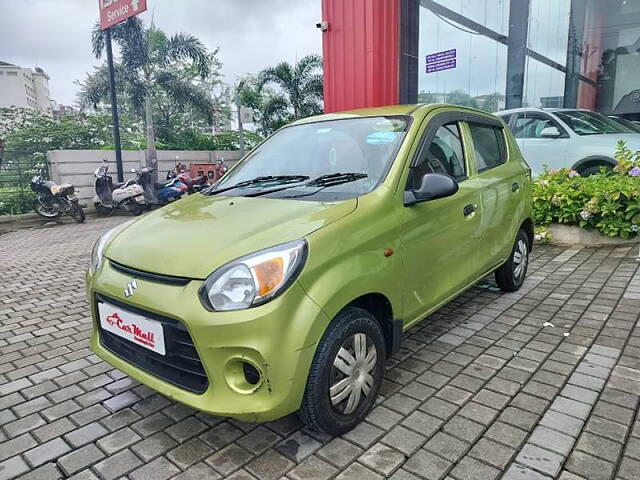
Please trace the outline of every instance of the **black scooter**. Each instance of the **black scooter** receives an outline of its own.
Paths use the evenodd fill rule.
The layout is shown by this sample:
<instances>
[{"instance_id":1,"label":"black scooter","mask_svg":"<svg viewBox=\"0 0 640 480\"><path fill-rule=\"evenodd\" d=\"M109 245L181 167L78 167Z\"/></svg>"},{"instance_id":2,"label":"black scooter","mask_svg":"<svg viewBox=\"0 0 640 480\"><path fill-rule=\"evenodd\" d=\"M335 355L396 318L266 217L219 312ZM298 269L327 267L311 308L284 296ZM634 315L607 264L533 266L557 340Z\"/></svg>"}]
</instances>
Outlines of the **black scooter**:
<instances>
[{"instance_id":1,"label":"black scooter","mask_svg":"<svg viewBox=\"0 0 640 480\"><path fill-rule=\"evenodd\" d=\"M66 184L58 185L51 181L45 179L40 175L32 177L30 184L31 189L37 193L33 206L36 213L44 218L53 219L65 214L69 214L75 220L79 223L83 223L86 219L85 214L82 208L79 204L79 200L75 192L75 187L71 184Z\"/></svg>"}]
</instances>

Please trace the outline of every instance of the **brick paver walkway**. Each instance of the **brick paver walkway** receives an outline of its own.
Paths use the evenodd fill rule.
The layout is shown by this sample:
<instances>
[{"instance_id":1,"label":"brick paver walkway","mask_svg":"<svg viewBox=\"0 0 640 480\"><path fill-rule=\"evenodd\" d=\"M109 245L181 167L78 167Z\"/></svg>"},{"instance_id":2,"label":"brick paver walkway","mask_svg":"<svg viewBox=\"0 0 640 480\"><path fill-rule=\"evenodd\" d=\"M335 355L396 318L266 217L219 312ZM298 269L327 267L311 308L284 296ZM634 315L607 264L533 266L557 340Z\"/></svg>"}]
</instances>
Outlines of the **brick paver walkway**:
<instances>
[{"instance_id":1,"label":"brick paver walkway","mask_svg":"<svg viewBox=\"0 0 640 480\"><path fill-rule=\"evenodd\" d=\"M102 232L127 218L113 218L45 229L19 231L0 236L0 480L17 477L47 479L71 477L79 479L204 479L224 477L239 479L277 479L376 478L481 480L486 479L640 479L640 424L638 416L640 389L640 274L637 248L570 249L539 246L534 252L527 284L521 292L504 295L489 281L474 288L407 333L402 351L390 361L380 401L365 423L342 438L330 438L303 430L295 416L266 424L248 424L205 415L170 401L101 362L88 348L90 321L82 282L92 243Z\"/></svg>"}]
</instances>

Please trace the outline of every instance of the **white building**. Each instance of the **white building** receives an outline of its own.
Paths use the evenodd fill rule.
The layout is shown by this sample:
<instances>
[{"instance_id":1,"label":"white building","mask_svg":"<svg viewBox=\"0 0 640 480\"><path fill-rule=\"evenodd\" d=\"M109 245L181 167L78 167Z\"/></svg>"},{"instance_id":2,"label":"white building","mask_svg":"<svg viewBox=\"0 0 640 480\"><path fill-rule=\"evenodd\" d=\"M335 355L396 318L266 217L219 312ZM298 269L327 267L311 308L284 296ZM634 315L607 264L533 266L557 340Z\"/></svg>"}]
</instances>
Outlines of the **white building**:
<instances>
[{"instance_id":1,"label":"white building","mask_svg":"<svg viewBox=\"0 0 640 480\"><path fill-rule=\"evenodd\" d=\"M0 61L0 107L8 107L12 106L32 109L52 116L52 104L48 85L49 77L41 68L37 67L33 71L29 68L24 68L4 62Z\"/></svg>"}]
</instances>

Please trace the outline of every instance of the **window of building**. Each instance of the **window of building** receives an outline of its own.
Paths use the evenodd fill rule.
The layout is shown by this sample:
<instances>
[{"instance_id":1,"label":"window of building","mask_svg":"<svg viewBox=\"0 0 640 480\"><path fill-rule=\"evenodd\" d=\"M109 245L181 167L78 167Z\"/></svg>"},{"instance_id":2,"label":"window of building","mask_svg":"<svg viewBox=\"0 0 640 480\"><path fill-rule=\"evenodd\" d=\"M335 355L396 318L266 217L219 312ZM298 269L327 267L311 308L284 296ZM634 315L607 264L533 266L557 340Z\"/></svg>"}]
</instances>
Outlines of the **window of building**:
<instances>
[{"instance_id":1,"label":"window of building","mask_svg":"<svg viewBox=\"0 0 640 480\"><path fill-rule=\"evenodd\" d=\"M420 157L413 169L410 181L411 188L419 188L423 176L427 173L441 173L450 175L457 181L461 181L467 178L464 153L461 136L461 131L458 123L454 122L439 127L430 143L428 148L424 148L421 152Z\"/></svg>"},{"instance_id":2,"label":"window of building","mask_svg":"<svg viewBox=\"0 0 640 480\"><path fill-rule=\"evenodd\" d=\"M7 71L6 74L8 76L18 76L18 72L12 71Z\"/></svg>"},{"instance_id":3,"label":"window of building","mask_svg":"<svg viewBox=\"0 0 640 480\"><path fill-rule=\"evenodd\" d=\"M504 142L504 136L501 128L478 124L473 123L469 123L474 149L477 168L479 172L494 168L506 162L506 150Z\"/></svg>"}]
</instances>

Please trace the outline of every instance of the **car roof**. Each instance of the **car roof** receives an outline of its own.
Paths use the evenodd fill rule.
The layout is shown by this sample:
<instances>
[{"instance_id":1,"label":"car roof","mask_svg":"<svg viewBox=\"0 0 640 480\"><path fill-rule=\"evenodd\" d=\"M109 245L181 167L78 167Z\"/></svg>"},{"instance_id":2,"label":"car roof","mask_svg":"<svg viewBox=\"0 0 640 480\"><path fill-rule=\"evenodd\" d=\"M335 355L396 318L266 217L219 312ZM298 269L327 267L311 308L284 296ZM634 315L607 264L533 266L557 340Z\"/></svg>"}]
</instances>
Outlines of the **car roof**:
<instances>
[{"instance_id":1,"label":"car roof","mask_svg":"<svg viewBox=\"0 0 640 480\"><path fill-rule=\"evenodd\" d=\"M491 113L467 107L456 105L440 103L433 103L431 104L412 104L394 105L350 110L325 114L304 118L292 123L291 125L305 124L324 121L363 117L384 116L415 116L419 113L423 115L437 108L449 108L457 110L461 110L492 117Z\"/></svg>"},{"instance_id":2,"label":"car roof","mask_svg":"<svg viewBox=\"0 0 640 480\"><path fill-rule=\"evenodd\" d=\"M550 108L528 107L521 107L523 108L518 108L499 111L494 113L494 115L502 116L520 112L539 112L552 113L556 112L577 111L583 111L592 112L588 109L568 108Z\"/></svg>"}]
</instances>

